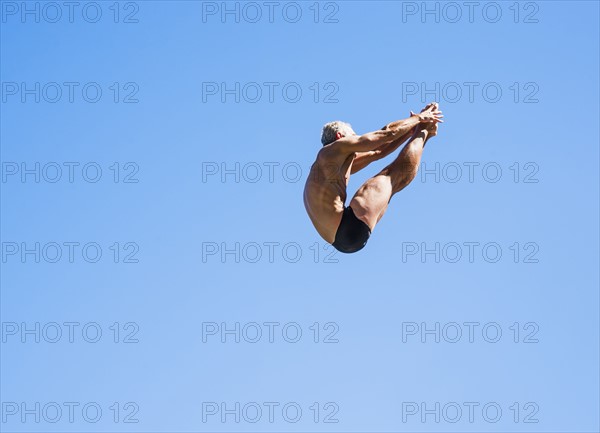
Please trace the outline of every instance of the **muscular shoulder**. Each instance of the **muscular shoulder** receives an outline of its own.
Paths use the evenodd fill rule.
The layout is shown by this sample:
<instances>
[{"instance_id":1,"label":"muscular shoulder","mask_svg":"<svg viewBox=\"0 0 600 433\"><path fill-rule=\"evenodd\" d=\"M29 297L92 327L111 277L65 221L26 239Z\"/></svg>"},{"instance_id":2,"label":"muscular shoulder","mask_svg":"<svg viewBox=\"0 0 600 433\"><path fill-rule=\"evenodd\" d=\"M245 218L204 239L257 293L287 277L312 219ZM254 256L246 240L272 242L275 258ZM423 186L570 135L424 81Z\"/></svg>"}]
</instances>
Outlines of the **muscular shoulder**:
<instances>
[{"instance_id":1,"label":"muscular shoulder","mask_svg":"<svg viewBox=\"0 0 600 433\"><path fill-rule=\"evenodd\" d=\"M350 144L351 142L355 141L355 137L344 137L328 145L323 147L318 153L317 157L317 161L338 161L347 159L350 156L354 156L355 152L351 149Z\"/></svg>"},{"instance_id":2,"label":"muscular shoulder","mask_svg":"<svg viewBox=\"0 0 600 433\"><path fill-rule=\"evenodd\" d=\"M320 150L317 156L316 163L318 166L323 167L331 166L332 164L336 166L340 166L345 165L351 161L356 157L356 152L340 152L338 149L326 147Z\"/></svg>"}]
</instances>

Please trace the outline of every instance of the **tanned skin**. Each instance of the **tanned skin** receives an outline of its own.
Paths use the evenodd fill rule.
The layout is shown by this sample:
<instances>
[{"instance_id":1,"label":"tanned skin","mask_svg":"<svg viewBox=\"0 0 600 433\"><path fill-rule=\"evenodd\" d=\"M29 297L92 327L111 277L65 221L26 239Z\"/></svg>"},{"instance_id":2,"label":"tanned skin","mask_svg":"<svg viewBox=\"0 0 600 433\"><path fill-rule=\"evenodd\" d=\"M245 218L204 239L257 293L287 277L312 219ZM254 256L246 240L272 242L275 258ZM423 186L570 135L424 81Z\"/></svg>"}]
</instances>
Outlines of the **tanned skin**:
<instances>
[{"instance_id":1,"label":"tanned skin","mask_svg":"<svg viewBox=\"0 0 600 433\"><path fill-rule=\"evenodd\" d=\"M429 139L437 134L437 123L442 121L443 116L437 103L430 103L418 115L411 112L409 118L392 122L380 130L361 135L345 136L338 131L335 141L323 147L318 153L305 186L304 195L304 203L309 216L319 234L329 243L333 243L342 217L347 196L346 190L350 176L366 167L372 162L383 158L392 153L408 139L408 142L394 161L360 187L349 204L357 218L366 223L372 231L385 212L392 196L407 186L416 176L425 144Z\"/></svg>"}]
</instances>

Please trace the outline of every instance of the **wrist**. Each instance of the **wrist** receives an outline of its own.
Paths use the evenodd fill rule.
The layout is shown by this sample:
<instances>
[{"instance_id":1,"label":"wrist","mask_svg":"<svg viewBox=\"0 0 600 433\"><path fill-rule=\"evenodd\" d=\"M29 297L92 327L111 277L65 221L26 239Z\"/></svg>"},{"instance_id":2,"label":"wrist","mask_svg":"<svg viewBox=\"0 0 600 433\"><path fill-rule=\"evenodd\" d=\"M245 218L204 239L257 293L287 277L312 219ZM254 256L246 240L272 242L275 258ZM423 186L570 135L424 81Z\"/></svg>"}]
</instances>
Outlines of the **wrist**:
<instances>
[{"instance_id":1,"label":"wrist","mask_svg":"<svg viewBox=\"0 0 600 433\"><path fill-rule=\"evenodd\" d=\"M425 124L429 123L435 119L430 115L426 114L425 115L421 114L420 114L419 113L418 118L419 122Z\"/></svg>"}]
</instances>

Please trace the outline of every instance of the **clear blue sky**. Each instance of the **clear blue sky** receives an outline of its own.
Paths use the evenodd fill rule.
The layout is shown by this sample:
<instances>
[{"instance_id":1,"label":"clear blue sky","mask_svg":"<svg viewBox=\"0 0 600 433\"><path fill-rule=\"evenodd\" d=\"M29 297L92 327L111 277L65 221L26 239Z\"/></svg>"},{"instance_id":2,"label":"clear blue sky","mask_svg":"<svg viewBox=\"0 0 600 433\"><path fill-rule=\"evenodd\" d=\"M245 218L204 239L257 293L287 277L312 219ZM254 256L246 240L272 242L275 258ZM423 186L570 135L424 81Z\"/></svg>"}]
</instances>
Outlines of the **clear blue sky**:
<instances>
[{"instance_id":1,"label":"clear blue sky","mask_svg":"<svg viewBox=\"0 0 600 433\"><path fill-rule=\"evenodd\" d=\"M383 1L250 3L227 3L224 19L222 2L160 1L79 3L26 3L31 13L23 15L23 3L2 1L1 39L2 249L1 430L9 432L264 432L268 431L341 432L481 432L590 432L599 430L598 163L599 6L596 1L482 2L472 10L464 4ZM432 100L438 100L447 120L425 149L421 173L407 189L396 195L365 249L355 255L332 254L311 225L302 203L303 184L318 148L322 124L342 118L363 134L419 109ZM382 160L352 178L352 191L387 163Z\"/></svg>"}]
</instances>

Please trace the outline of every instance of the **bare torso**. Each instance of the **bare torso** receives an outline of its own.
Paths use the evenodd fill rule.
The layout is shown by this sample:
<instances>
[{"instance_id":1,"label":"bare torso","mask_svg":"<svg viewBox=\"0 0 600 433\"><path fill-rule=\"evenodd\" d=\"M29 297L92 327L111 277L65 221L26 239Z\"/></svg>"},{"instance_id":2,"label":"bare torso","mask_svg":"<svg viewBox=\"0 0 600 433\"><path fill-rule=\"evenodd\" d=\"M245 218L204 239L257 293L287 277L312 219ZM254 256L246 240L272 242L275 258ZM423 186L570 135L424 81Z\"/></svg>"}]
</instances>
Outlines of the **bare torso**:
<instances>
[{"instance_id":1,"label":"bare torso","mask_svg":"<svg viewBox=\"0 0 600 433\"><path fill-rule=\"evenodd\" d=\"M310 218L319 234L329 243L333 243L341 220L347 195L346 190L356 152L346 156L334 151L330 148L325 147L318 153L316 161L312 166L304 190L304 204Z\"/></svg>"}]
</instances>

